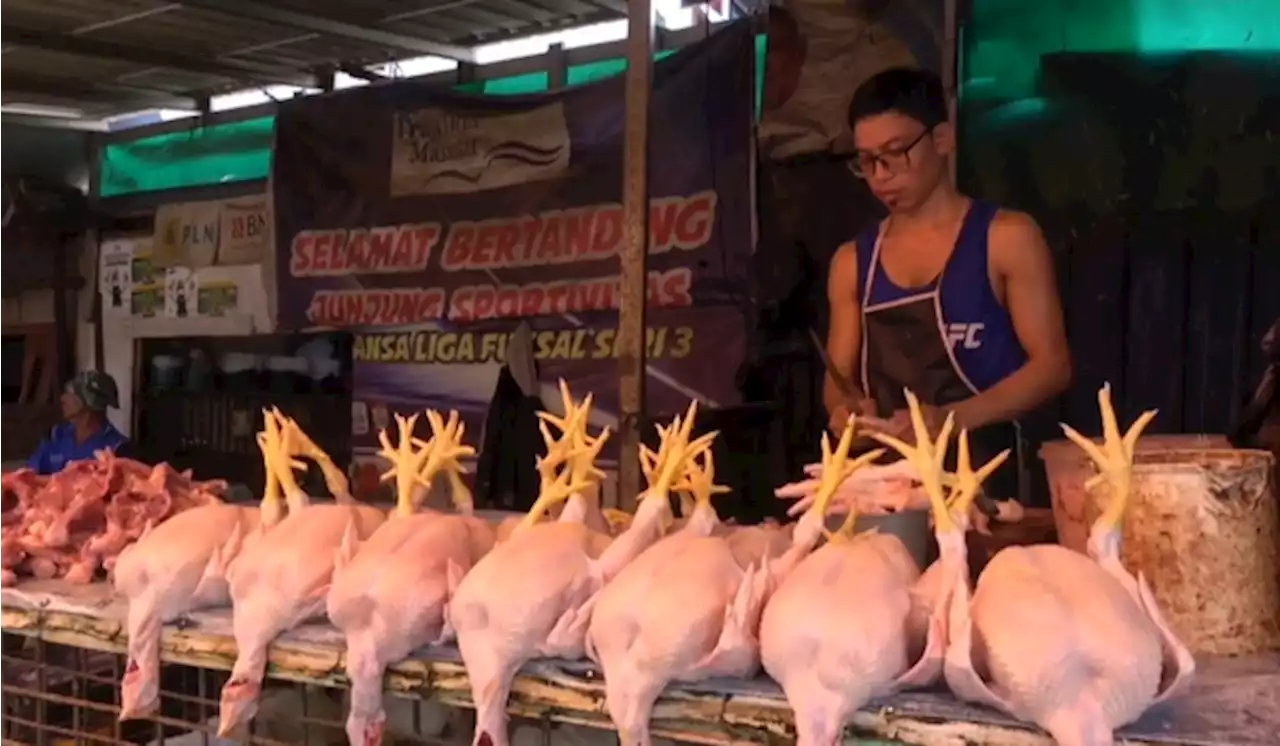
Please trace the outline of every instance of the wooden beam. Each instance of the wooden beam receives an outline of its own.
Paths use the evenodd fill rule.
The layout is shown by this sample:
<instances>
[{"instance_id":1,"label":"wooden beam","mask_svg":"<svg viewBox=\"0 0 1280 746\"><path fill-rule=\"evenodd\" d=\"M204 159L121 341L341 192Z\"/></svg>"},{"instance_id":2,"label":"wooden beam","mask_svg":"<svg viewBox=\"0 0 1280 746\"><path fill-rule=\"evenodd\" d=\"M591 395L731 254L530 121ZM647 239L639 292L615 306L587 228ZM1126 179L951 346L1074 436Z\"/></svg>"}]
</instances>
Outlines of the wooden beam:
<instances>
[{"instance_id":1,"label":"wooden beam","mask_svg":"<svg viewBox=\"0 0 1280 746\"><path fill-rule=\"evenodd\" d=\"M152 67L159 67L219 77L234 80L270 84L282 84L316 88L316 77L303 72L272 69L237 60L228 59L224 60L207 59L151 48L141 48L93 38L20 27L6 23L0 30L0 38L4 45L14 45L79 56L114 60Z\"/></svg>"},{"instance_id":2,"label":"wooden beam","mask_svg":"<svg viewBox=\"0 0 1280 746\"><path fill-rule=\"evenodd\" d=\"M326 15L277 7L273 4L256 0L184 0L183 5L229 16L256 20L319 34L355 40L389 49L394 49L422 55L434 55L461 61L475 62L474 51L464 47L432 41L368 25L353 19L341 19Z\"/></svg>"},{"instance_id":3,"label":"wooden beam","mask_svg":"<svg viewBox=\"0 0 1280 746\"><path fill-rule=\"evenodd\" d=\"M19 112L3 111L0 115L0 122L13 125L51 129L60 129L91 132L107 132L107 125L101 121L38 115Z\"/></svg>"},{"instance_id":4,"label":"wooden beam","mask_svg":"<svg viewBox=\"0 0 1280 746\"><path fill-rule=\"evenodd\" d=\"M20 100L25 96L45 97L67 101L109 106L188 110L197 110L197 103L194 98L151 89L89 83L59 78L21 74L4 74L2 81L4 99L10 101Z\"/></svg>"}]
</instances>

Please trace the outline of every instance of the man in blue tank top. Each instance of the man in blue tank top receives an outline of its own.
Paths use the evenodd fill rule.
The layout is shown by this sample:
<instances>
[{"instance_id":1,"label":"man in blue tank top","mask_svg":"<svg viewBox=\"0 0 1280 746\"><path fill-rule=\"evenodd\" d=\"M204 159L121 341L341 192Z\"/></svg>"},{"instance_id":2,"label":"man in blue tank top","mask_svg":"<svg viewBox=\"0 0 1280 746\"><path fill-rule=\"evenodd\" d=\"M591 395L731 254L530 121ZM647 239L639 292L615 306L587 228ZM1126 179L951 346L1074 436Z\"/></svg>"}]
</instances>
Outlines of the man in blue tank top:
<instances>
[{"instance_id":1,"label":"man in blue tank top","mask_svg":"<svg viewBox=\"0 0 1280 746\"><path fill-rule=\"evenodd\" d=\"M926 418L935 433L948 412L954 413L957 429L968 428L976 464L1008 447L1015 456L987 484L994 497L1024 499L1018 418L1062 392L1071 380L1071 363L1051 256L1040 228L1030 216L966 197L949 180L948 161L956 146L940 78L929 71L899 68L885 71L861 84L851 100L848 117L857 151L851 166L889 210L889 216L837 250L829 271L830 326L827 347L832 366L824 385L824 399L833 429L839 430L851 412L885 418L894 435L911 432L902 389L910 388L926 406Z\"/></svg>"}]
</instances>

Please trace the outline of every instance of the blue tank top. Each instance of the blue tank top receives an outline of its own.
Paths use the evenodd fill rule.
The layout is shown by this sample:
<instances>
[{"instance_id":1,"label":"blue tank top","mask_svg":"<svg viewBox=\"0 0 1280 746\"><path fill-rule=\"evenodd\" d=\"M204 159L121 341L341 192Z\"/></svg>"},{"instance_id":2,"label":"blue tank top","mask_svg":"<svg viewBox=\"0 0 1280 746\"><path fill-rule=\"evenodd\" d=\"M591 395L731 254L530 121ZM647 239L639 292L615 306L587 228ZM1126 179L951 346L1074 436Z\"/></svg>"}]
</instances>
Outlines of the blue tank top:
<instances>
[{"instance_id":1,"label":"blue tank top","mask_svg":"<svg viewBox=\"0 0 1280 746\"><path fill-rule=\"evenodd\" d=\"M872 226L859 236L857 244L862 310L864 316L926 298L936 298L936 323L939 334L949 350L957 374L975 394L990 388L1023 366L1028 358L1016 336L1009 313L997 298L991 285L989 273L988 232L998 208L990 203L974 199L964 219L956 244L939 277L927 285L913 288L901 288L882 269L879 258L879 225Z\"/></svg>"}]
</instances>

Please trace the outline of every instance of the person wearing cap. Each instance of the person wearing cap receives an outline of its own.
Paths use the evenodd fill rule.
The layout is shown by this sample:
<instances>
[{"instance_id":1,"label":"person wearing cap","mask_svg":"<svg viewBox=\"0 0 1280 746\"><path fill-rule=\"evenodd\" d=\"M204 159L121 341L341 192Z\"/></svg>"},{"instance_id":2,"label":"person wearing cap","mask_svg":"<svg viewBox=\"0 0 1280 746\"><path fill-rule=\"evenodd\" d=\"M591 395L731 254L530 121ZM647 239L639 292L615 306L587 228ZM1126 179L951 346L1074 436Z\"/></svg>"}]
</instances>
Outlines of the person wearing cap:
<instances>
[{"instance_id":1,"label":"person wearing cap","mask_svg":"<svg viewBox=\"0 0 1280 746\"><path fill-rule=\"evenodd\" d=\"M42 442L28 462L28 468L42 475L50 475L59 472L71 462L94 458L95 451L110 450L118 454L128 441L106 418L106 409L119 407L117 385L110 375L97 371L86 371L78 374L68 383L59 401L64 421L53 428L48 438Z\"/></svg>"}]
</instances>

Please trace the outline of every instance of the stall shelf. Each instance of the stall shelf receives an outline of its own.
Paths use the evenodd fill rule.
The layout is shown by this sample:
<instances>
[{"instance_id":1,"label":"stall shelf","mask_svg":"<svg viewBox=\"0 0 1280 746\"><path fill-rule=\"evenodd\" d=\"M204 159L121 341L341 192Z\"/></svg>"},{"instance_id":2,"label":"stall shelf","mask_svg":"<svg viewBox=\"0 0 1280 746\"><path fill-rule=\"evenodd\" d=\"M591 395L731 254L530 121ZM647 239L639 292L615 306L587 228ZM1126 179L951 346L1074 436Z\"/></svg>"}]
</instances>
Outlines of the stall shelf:
<instances>
[{"instance_id":1,"label":"stall shelf","mask_svg":"<svg viewBox=\"0 0 1280 746\"><path fill-rule=\"evenodd\" d=\"M1175 702L1157 708L1120 735L1126 745L1244 746L1269 744L1280 727L1280 653L1246 657L1202 659L1193 691ZM776 684L760 678L750 681L714 681L701 686L671 688L659 702L654 714L654 734L682 742L710 744L793 742L792 716ZM105 584L73 586L57 581L36 581L2 591L2 623L6 638L35 638L40 646L52 644L117 655L125 650L124 606ZM1038 746L1051 743L1047 737L988 710L963 705L944 692L906 693L874 704L858 714L848 736L931 746L978 743L990 746ZM543 661L526 666L514 685L510 709L516 717L608 728L602 681L588 663ZM326 624L312 624L285 635L271 648L269 678L329 689L345 689L343 644L337 631ZM390 668L385 682L389 695L434 701L455 707L471 707L467 677L454 648L424 650ZM166 663L215 671L229 671L236 655L228 608L192 614L186 623L165 628L161 653ZM59 703L43 702L42 712Z\"/></svg>"}]
</instances>

